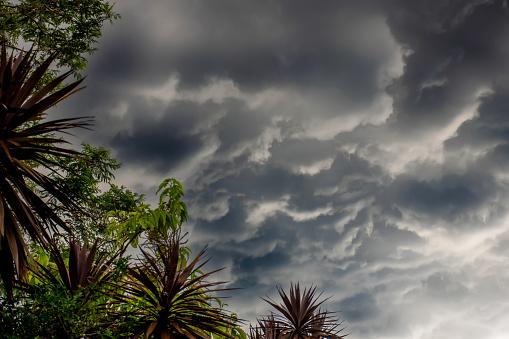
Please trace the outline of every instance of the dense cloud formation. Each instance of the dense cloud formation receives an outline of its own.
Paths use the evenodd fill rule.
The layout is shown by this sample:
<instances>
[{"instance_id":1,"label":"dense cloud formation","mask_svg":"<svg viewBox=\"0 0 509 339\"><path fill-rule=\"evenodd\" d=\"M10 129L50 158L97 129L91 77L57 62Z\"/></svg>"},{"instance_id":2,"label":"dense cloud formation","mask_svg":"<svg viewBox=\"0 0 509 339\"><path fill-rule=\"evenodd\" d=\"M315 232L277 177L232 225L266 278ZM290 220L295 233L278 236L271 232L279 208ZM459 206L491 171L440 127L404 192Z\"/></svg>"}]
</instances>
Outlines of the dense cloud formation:
<instances>
[{"instance_id":1,"label":"dense cloud formation","mask_svg":"<svg viewBox=\"0 0 509 339\"><path fill-rule=\"evenodd\" d=\"M506 0L384 1L299 0L261 1L227 0L162 0L149 2L123 1L116 4L123 20L107 29L88 71L88 89L71 99L61 110L97 116L96 133L83 135L86 141L110 146L124 164L117 181L149 193L164 176L175 176L184 182L192 220L188 227L196 249L208 242L213 266L226 266L225 276L233 286L243 288L228 302L241 317L250 320L268 310L258 296L274 295L276 282L286 287L291 280L317 285L332 297L328 307L341 311L353 339L463 339L467 337L502 339L509 331L509 226L508 222L509 110L509 7Z\"/></svg>"}]
</instances>

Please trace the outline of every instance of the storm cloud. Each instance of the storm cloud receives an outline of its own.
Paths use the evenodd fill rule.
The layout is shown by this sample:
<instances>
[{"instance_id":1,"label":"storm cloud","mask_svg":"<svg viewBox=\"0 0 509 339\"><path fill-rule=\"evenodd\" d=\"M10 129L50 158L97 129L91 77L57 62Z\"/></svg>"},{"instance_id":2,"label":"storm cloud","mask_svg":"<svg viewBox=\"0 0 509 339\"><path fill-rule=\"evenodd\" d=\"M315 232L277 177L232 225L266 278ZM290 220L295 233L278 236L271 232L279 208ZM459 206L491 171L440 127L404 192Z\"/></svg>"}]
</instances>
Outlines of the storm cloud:
<instances>
[{"instance_id":1,"label":"storm cloud","mask_svg":"<svg viewBox=\"0 0 509 339\"><path fill-rule=\"evenodd\" d=\"M258 297L275 296L275 285L288 286L291 281L317 286L330 296L329 309L342 312L351 339L503 338L509 330L509 260L508 187L509 143L509 7L504 0L450 0L437 2L398 0L327 1L159 0L146 3L124 0L116 5L123 19L106 29L95 54L90 57L86 89L58 108L58 114L96 115L96 131L79 135L84 141L109 146L123 164L116 181L153 196L153 189L163 177L173 176L184 182L191 219L187 226L194 249L208 244L212 267L227 267L221 274L240 290L227 303L244 319L252 320L269 309Z\"/></svg>"}]
</instances>

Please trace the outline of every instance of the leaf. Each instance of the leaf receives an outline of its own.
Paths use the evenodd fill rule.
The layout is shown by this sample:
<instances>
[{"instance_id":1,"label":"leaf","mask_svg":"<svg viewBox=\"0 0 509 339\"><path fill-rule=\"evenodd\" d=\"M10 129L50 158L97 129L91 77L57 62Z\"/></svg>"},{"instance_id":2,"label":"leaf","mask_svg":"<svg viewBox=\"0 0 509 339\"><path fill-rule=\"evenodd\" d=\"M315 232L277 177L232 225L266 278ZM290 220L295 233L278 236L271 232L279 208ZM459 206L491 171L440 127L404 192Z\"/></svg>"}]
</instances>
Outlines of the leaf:
<instances>
[{"instance_id":1,"label":"leaf","mask_svg":"<svg viewBox=\"0 0 509 339\"><path fill-rule=\"evenodd\" d=\"M289 295L280 287L276 288L283 303L279 304L267 298L261 298L275 309L278 313L258 319L258 326L250 329L250 337L260 339L270 339L282 336L291 338L295 337L304 338L317 338L321 337L344 338L338 334L344 329L337 329L342 323L330 313L325 311L320 311L319 308L327 299L321 299L321 293L317 294L316 287L305 288L302 292L299 283L295 285L291 283Z\"/></svg>"},{"instance_id":2,"label":"leaf","mask_svg":"<svg viewBox=\"0 0 509 339\"><path fill-rule=\"evenodd\" d=\"M56 133L68 133L69 129L86 127L91 123L86 119L77 118L42 121L45 110L75 92L81 81L76 81L55 92L51 92L71 73L64 74L37 92L37 87L46 73L52 58L48 58L35 68L32 63L33 57L32 51L15 57L7 58L5 45L3 45L0 60L0 237L1 243L7 243L13 265L3 262L4 269L15 268L13 272L4 272L3 277L22 277L25 273L27 262L25 235L37 242L48 251L55 251L51 234L62 230L69 230L66 224L47 203L51 200L57 201L68 209L76 211L80 209L73 194L57 184L46 172L58 172L64 160L79 156L79 152L62 146L66 141L49 135ZM44 199L40 196L41 191L45 195ZM7 287L12 283L4 281Z\"/></svg>"},{"instance_id":3,"label":"leaf","mask_svg":"<svg viewBox=\"0 0 509 339\"><path fill-rule=\"evenodd\" d=\"M0 196L0 238L5 236L5 210L3 200Z\"/></svg>"},{"instance_id":4,"label":"leaf","mask_svg":"<svg viewBox=\"0 0 509 339\"><path fill-rule=\"evenodd\" d=\"M209 333L224 337L232 337L226 330L237 325L228 312L220 308L212 306L212 298L211 293L230 290L230 288L221 288L222 282L209 282L205 280L218 270L202 274L196 274L199 269L207 262L203 260L204 250L188 263L183 263L180 259L181 248L183 241L179 231L169 233L169 238L158 238L152 240L149 250L141 249L142 257L137 265L129 269L128 275L129 279L116 286L115 298L119 305L130 305L132 312L127 314L120 313L112 315L123 317L129 316L139 319L138 327L148 337L149 333L154 336L164 338L171 333L173 337L202 338L210 338Z\"/></svg>"}]
</instances>

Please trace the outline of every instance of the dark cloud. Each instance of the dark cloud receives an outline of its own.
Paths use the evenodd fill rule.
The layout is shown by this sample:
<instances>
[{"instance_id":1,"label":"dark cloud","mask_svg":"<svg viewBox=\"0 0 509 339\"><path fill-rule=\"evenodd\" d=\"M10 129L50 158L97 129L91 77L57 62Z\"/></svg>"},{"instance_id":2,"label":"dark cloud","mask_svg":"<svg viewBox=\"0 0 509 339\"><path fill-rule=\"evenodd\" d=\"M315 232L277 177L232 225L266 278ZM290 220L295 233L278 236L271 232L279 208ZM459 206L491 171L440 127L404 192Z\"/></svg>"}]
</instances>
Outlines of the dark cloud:
<instances>
[{"instance_id":1,"label":"dark cloud","mask_svg":"<svg viewBox=\"0 0 509 339\"><path fill-rule=\"evenodd\" d=\"M401 177L394 181L382 199L390 197L390 201L406 208L437 218L442 218L451 221L464 218L467 214L480 208L492 199L496 197L497 191L496 183L493 177L484 174L474 173L463 175L450 174L442 176L437 180L425 181L414 178Z\"/></svg>"},{"instance_id":2,"label":"dark cloud","mask_svg":"<svg viewBox=\"0 0 509 339\"><path fill-rule=\"evenodd\" d=\"M182 100L171 102L166 108L156 101L143 100L141 104L129 108L127 115L132 115L133 119L132 123L119 131L111 139L111 145L118 153L120 160L131 163L145 164L155 167L158 171L165 173L204 149L218 142L218 153L224 153L233 152L244 144L251 142L262 133L267 123L267 115L259 112L249 110L243 103L237 100L231 99L221 103L216 103L209 101L202 103Z\"/></svg>"},{"instance_id":3,"label":"dark cloud","mask_svg":"<svg viewBox=\"0 0 509 339\"><path fill-rule=\"evenodd\" d=\"M219 152L233 151L235 147L247 142L253 142L257 137L261 135L266 127L270 125L270 121L268 116L262 112L251 111L240 103L236 102L235 107L228 107L227 114L217 123L217 137L219 138L220 146ZM224 106L228 106L226 103Z\"/></svg>"},{"instance_id":4,"label":"dark cloud","mask_svg":"<svg viewBox=\"0 0 509 339\"><path fill-rule=\"evenodd\" d=\"M445 1L433 6L417 1L394 1L388 16L388 23L395 38L409 51L405 59L405 72L391 87L391 93L395 99L394 106L395 115L391 118L411 131L437 127L450 122L466 107L470 105L477 92L483 88L490 87L500 79L500 69L507 68L508 52L504 47L509 31L509 12L505 1Z\"/></svg>"},{"instance_id":5,"label":"dark cloud","mask_svg":"<svg viewBox=\"0 0 509 339\"><path fill-rule=\"evenodd\" d=\"M335 154L335 144L329 141L325 141L314 139L287 139L281 142L277 142L273 144L270 150L271 154L275 161L282 163L284 165L299 165L308 164L329 158Z\"/></svg>"},{"instance_id":6,"label":"dark cloud","mask_svg":"<svg viewBox=\"0 0 509 339\"><path fill-rule=\"evenodd\" d=\"M263 275L273 270L281 267L290 263L290 259L287 253L276 247L274 250L262 256L258 257L251 257L247 256L234 260L233 269L233 273L239 274L238 270L239 271L257 275Z\"/></svg>"},{"instance_id":7,"label":"dark cloud","mask_svg":"<svg viewBox=\"0 0 509 339\"><path fill-rule=\"evenodd\" d=\"M345 2L323 1L318 6L307 1L257 2L224 0L214 4L203 2L196 4L184 1L174 1L171 6L175 12L166 14L176 22L169 26L165 41L144 39L156 22L149 22L148 16L131 17L130 26L115 30L116 36L106 42L100 59L92 65L90 72L120 78L135 76L145 81L151 77L164 81L163 77L174 72L178 74L183 87L198 86L214 77L231 78L242 87L257 88L282 84L309 86L315 84L339 87L350 95L373 95L376 90L376 71L380 61L372 55L362 54L340 43L352 33L352 28L364 35L360 21L369 21L370 16L360 11L360 6L350 6ZM170 7L155 3L154 8L166 9Z\"/></svg>"},{"instance_id":8,"label":"dark cloud","mask_svg":"<svg viewBox=\"0 0 509 339\"><path fill-rule=\"evenodd\" d=\"M151 106L146 100L143 105L139 105L140 110L136 112L136 107L131 108L135 113L132 125L116 133L111 140L111 146L116 150L121 161L131 163L152 166L162 172L170 170L202 149L206 142L206 135L200 133L200 123L207 119L205 115L211 116L218 108L215 104L201 105L190 102L175 102L165 109L160 118L149 114Z\"/></svg>"},{"instance_id":9,"label":"dark cloud","mask_svg":"<svg viewBox=\"0 0 509 339\"><path fill-rule=\"evenodd\" d=\"M371 233L363 232L358 233L357 237L351 243L359 245L355 247L355 259L364 262L376 262L381 260L382 258L389 259L400 246L407 247L422 244L423 240L414 232L397 228L392 225L388 225L382 222L378 222L373 225L373 229Z\"/></svg>"},{"instance_id":10,"label":"dark cloud","mask_svg":"<svg viewBox=\"0 0 509 339\"><path fill-rule=\"evenodd\" d=\"M478 110L478 115L472 119L463 123L458 130L456 135L445 142L446 149L450 152L456 152L467 149L480 150L488 150L502 143L506 143L509 139L509 116L507 113L507 106L509 103L509 93L507 88L497 86L492 94L487 96L482 100Z\"/></svg>"},{"instance_id":11,"label":"dark cloud","mask_svg":"<svg viewBox=\"0 0 509 339\"><path fill-rule=\"evenodd\" d=\"M244 208L242 199L233 199L228 205L228 210L226 214L213 221L200 221L195 226L195 231L216 236L229 237L240 237L245 227L245 221L247 217L247 214Z\"/></svg>"},{"instance_id":12,"label":"dark cloud","mask_svg":"<svg viewBox=\"0 0 509 339\"><path fill-rule=\"evenodd\" d=\"M191 219L188 227L194 251L209 243L210 268L227 267L219 274L237 288L229 305L250 321L268 310L258 297L275 294L274 286L294 281L321 286L334 298L333 307L351 323L352 338L437 338L441 328L448 339L462 339L471 334L467 328L490 327L484 338L493 339L507 332L507 304L499 300L509 279L499 272L506 272L506 213L508 150L508 64L509 20L506 0L451 0L436 2L411 0L352 1L201 1L176 0L142 3L127 0L118 4L123 19L107 31L87 70L89 87L58 110L78 115L97 115L97 132L83 139L110 145L124 165L118 180L134 187L154 188L161 177L175 176L184 181Z\"/></svg>"},{"instance_id":13,"label":"dark cloud","mask_svg":"<svg viewBox=\"0 0 509 339\"><path fill-rule=\"evenodd\" d=\"M491 150L482 158L481 163L487 167L496 170L503 172L507 171L509 167L509 146L508 142L503 144L500 144L496 146Z\"/></svg>"},{"instance_id":14,"label":"dark cloud","mask_svg":"<svg viewBox=\"0 0 509 339\"><path fill-rule=\"evenodd\" d=\"M373 317L377 315L380 310L378 306L376 301L372 295L368 293L360 293L342 300L338 306L341 311L341 315L350 322L354 323L360 321L366 320Z\"/></svg>"}]
</instances>

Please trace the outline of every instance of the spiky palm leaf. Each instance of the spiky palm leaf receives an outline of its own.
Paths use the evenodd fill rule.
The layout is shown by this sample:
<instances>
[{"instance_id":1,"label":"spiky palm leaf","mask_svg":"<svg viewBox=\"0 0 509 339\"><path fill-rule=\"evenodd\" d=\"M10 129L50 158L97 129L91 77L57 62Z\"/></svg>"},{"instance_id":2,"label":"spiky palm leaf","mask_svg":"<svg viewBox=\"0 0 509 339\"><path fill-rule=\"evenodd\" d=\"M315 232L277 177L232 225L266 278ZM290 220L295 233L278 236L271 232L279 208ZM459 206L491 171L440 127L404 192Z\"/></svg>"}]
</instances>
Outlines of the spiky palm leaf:
<instances>
[{"instance_id":1,"label":"spiky palm leaf","mask_svg":"<svg viewBox=\"0 0 509 339\"><path fill-rule=\"evenodd\" d=\"M98 242L96 241L92 247L82 246L76 241L72 240L69 244L69 258L67 266L63 257L58 253L52 255L56 265L56 271L39 263L33 270L34 275L44 282L50 284L63 286L72 294L81 289L87 287L92 284L104 287L111 278L113 274L112 263L119 257L122 252L118 251L112 255L108 255L105 253L98 253Z\"/></svg>"},{"instance_id":2,"label":"spiky palm leaf","mask_svg":"<svg viewBox=\"0 0 509 339\"><path fill-rule=\"evenodd\" d=\"M250 339L278 339L283 329L279 327L279 323L274 319L274 315L272 314L257 320L257 326L253 327L250 327Z\"/></svg>"},{"instance_id":3,"label":"spiky palm leaf","mask_svg":"<svg viewBox=\"0 0 509 339\"><path fill-rule=\"evenodd\" d=\"M43 172L58 170L60 160L78 155L78 152L62 146L66 141L53 135L78 127L86 127L91 124L89 119L75 118L44 121L45 111L78 90L81 79L62 88L56 89L71 72L65 73L38 89L38 86L53 60L52 56L35 68L31 65L35 56L30 52L9 58L3 45L0 58L0 260L0 275L9 294L14 278L22 276L26 272L27 254L24 236L26 234L47 249L52 249L51 238L51 228L56 230L58 226L66 230L66 225L61 219L35 191L43 192L48 199L55 199L69 208L76 208L73 197Z\"/></svg>"},{"instance_id":4,"label":"spiky palm leaf","mask_svg":"<svg viewBox=\"0 0 509 339\"><path fill-rule=\"evenodd\" d=\"M17 290L22 297L18 299L23 308L18 309L27 311L32 316L40 317L42 326L33 329L31 335L43 338L57 337L61 338L96 337L97 333L115 323L114 319L110 319L101 306L107 298L111 288L110 281L118 281L122 273L113 264L122 252L116 252L112 254L102 251L97 240L90 248L72 239L69 243L68 259L66 255L53 253L51 262L44 252L40 252L34 264L30 263L31 274L29 279L17 283Z\"/></svg>"},{"instance_id":5,"label":"spiky palm leaf","mask_svg":"<svg viewBox=\"0 0 509 339\"><path fill-rule=\"evenodd\" d=\"M264 339L287 338L291 339L320 338L344 338L338 334L344 329L340 327L342 323L333 314L319 309L320 307L327 299L320 299L321 293L317 294L316 287L305 288L302 292L298 283L295 285L291 283L289 296L281 287L278 287L278 293L283 303L279 304L270 299L262 298L278 312L258 321L258 328L253 329L252 334L258 339Z\"/></svg>"},{"instance_id":6,"label":"spiky palm leaf","mask_svg":"<svg viewBox=\"0 0 509 339\"><path fill-rule=\"evenodd\" d=\"M230 328L235 325L230 314L223 309L212 305L213 298L210 293L228 290L228 288L220 288L221 282L208 282L207 278L219 270L201 274L201 270L208 260L202 260L205 250L201 251L193 260L187 263L180 258L182 239L177 230L165 243L159 242L149 251L141 250L143 256L139 265L129 269L128 275L129 279L119 286L120 293L115 296L118 305L131 305L131 310L130 316L135 318L137 323L135 331L137 337L146 338L210 338L210 333L225 337L232 337L222 328ZM116 314L121 316L126 314Z\"/></svg>"}]
</instances>

